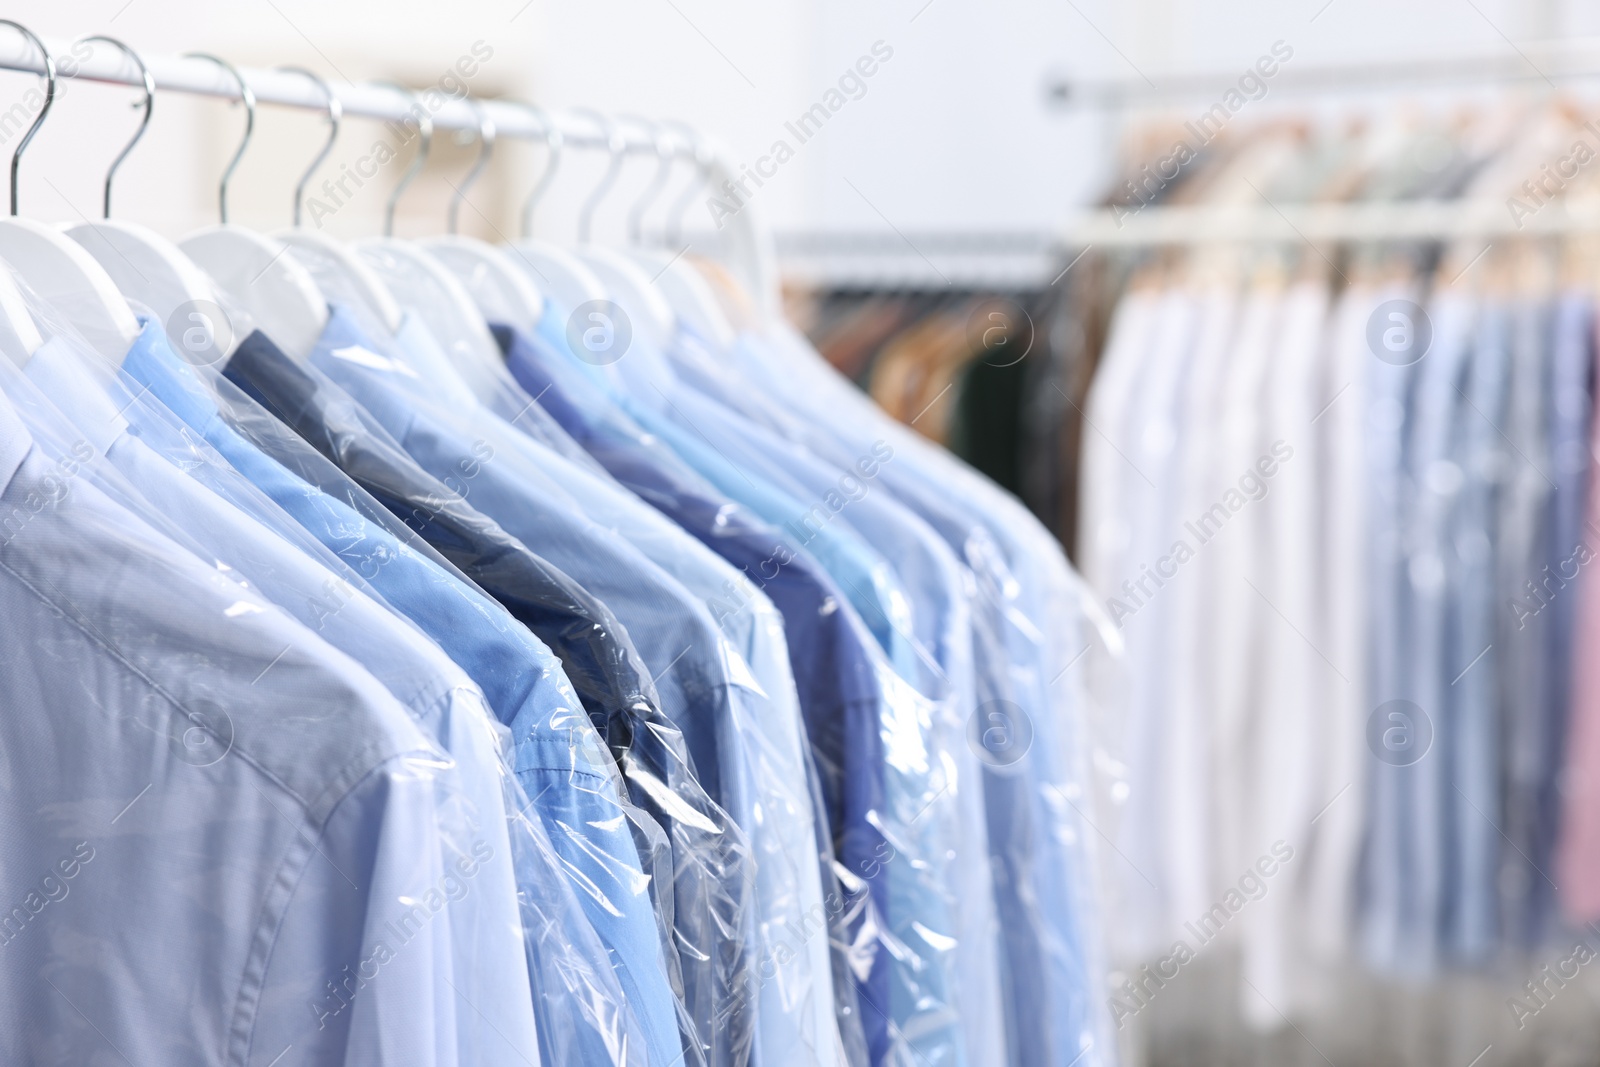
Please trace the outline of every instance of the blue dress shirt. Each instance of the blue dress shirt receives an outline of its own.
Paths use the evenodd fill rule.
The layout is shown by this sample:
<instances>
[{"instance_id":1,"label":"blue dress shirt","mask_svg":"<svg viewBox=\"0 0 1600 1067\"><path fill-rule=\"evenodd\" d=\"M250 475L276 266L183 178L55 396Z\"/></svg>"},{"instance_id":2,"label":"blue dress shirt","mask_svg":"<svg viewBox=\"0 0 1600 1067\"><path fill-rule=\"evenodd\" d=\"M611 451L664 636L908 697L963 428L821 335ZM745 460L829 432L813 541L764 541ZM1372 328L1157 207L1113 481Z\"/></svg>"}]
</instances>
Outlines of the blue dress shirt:
<instances>
[{"instance_id":1,"label":"blue dress shirt","mask_svg":"<svg viewBox=\"0 0 1600 1067\"><path fill-rule=\"evenodd\" d=\"M456 1064L455 1000L446 983L451 933L445 893L473 892L488 842L450 841L439 818L452 802L436 769L449 763L370 674L238 582L176 548L78 476L96 453L85 438L53 460L38 449L6 401L0 400L0 612L7 632L28 634L27 655L0 669L0 713L6 717L6 786L0 793L6 870L0 952L0 1057L9 1062L101 1062L109 1056L179 1067L229 1061L263 1067L292 1048L300 1063L327 1065L382 1061L404 1047L408 1064Z\"/></svg>"},{"instance_id":2,"label":"blue dress shirt","mask_svg":"<svg viewBox=\"0 0 1600 1067\"><path fill-rule=\"evenodd\" d=\"M1003 954L1007 1040L1011 1063L1086 1064L1113 1060L1115 1041L1106 1009L1088 825L1080 809L1087 802L1085 748L1074 721L1084 707L1075 666L1088 646L1081 589L1054 540L1016 499L887 417L794 333L779 331L742 339L728 355L767 396L806 416L785 422L813 451L844 467L881 437L893 446L895 459L878 474L884 485L941 534L972 571L975 662L979 706L1020 707L1035 730L1031 746L1015 764L984 770L984 795Z\"/></svg>"},{"instance_id":3,"label":"blue dress shirt","mask_svg":"<svg viewBox=\"0 0 1600 1067\"><path fill-rule=\"evenodd\" d=\"M782 529L768 524L715 489L658 438L645 432L597 385L550 348L546 339L494 326L509 369L530 396L619 481L730 562L780 609L813 760L820 773L819 786L829 830L819 845L826 888L825 907L834 932L836 1012L850 1064L863 1064L867 1054L854 980L856 975L877 1004L888 1004L887 969L876 946L865 897L871 894L877 915L887 906L887 878L877 850L884 839L865 816L882 806L881 744L876 729L882 696L873 665L873 638L832 580ZM840 883L831 861L835 854L863 891L852 894ZM738 611L745 599L735 591L712 611ZM881 1014L866 1022L882 1030Z\"/></svg>"},{"instance_id":4,"label":"blue dress shirt","mask_svg":"<svg viewBox=\"0 0 1600 1067\"><path fill-rule=\"evenodd\" d=\"M226 376L279 417L537 633L562 659L568 676L618 761L632 801L645 811L630 811L626 826L613 822L600 827L634 835L648 876L641 887L633 884L627 868L596 872L606 892L626 901L645 889L654 896L666 938L676 929L688 947L704 942L713 899L740 891L743 844L737 829L699 787L679 731L658 711L655 687L628 634L604 604L463 500L459 493L423 471L357 403L313 369L298 366L272 345L240 345L226 367ZM660 948L645 944L646 920L633 906L618 914L615 905L584 899L593 924L619 960L628 964L623 979L651 988L658 979L646 961L660 958ZM680 1001L690 994L685 982L699 982L694 995L708 996L703 961L683 969L674 950L664 960ZM655 1055L669 1062L675 1057L655 1015L642 1012ZM688 1033L698 1034L698 1020L688 1022Z\"/></svg>"},{"instance_id":5,"label":"blue dress shirt","mask_svg":"<svg viewBox=\"0 0 1600 1067\"><path fill-rule=\"evenodd\" d=\"M797 691L784 641L782 618L764 594L716 554L616 482L500 367L483 389L490 397L486 411L465 379L426 330L401 328L398 354L416 375L396 371L383 379L409 395L417 408L466 436L484 440L525 490L618 534L702 603L721 634L733 716L716 724L720 782L741 781L742 801L715 797L737 816L762 814L739 821L750 842L756 877L754 946L759 972L758 1050L764 1067L816 1067L838 1063L840 1038L834 1017L831 962L825 937L803 935L825 911L816 852L817 831Z\"/></svg>"},{"instance_id":6,"label":"blue dress shirt","mask_svg":"<svg viewBox=\"0 0 1600 1067\"><path fill-rule=\"evenodd\" d=\"M706 609L686 590L613 532L525 488L514 454L498 436L492 414L482 413L486 425L474 440L397 388L391 379L416 375L402 361L382 355L341 309L335 307L310 363L347 391L419 465L520 540L531 544L615 611L653 672L667 718L682 730L698 774L712 800L723 799L738 825L751 817L749 783L733 746L727 744L727 724L734 723L737 681L728 674L720 637ZM746 946L753 944L755 915L746 905L750 875L747 846L740 833L738 855L703 884L709 904L722 914L681 950L686 1000L711 1063L742 1064L747 1059L755 1030L755 1007L727 1015L731 1005L747 1006L754 972ZM680 906L682 921L704 921L710 917Z\"/></svg>"},{"instance_id":7,"label":"blue dress shirt","mask_svg":"<svg viewBox=\"0 0 1600 1067\"><path fill-rule=\"evenodd\" d=\"M577 929L565 944L551 941L541 928L551 914L569 914L579 909L606 917L631 907L639 930L653 930L649 904L625 872L638 864L636 847L623 827L612 767L562 675L543 654L544 664L519 680L490 675L498 695L522 694L507 725L513 747L509 757L519 782L508 802L518 814L528 806L526 796L538 796L541 821L537 827L516 815L518 881L534 914L529 916L531 962L540 991L541 1035L550 1054L587 1063L628 1062L625 1035L637 1025L626 1016L608 1016L599 1001L628 1002L623 989L606 977L614 969L602 943ZM152 323L125 361L125 367L258 487L301 522L306 530L370 575L374 584L433 623L449 622L449 644L482 667L514 668L516 655L539 652L533 638L513 644L517 627L496 626L495 615L472 603L482 598L341 504L298 479L238 435L220 418L215 402L170 350ZM671 1007L658 979L654 996L640 995L635 1004L641 1022L653 1006L667 1035L672 1034ZM564 998L574 974L590 974L591 1003L575 1018ZM569 879L577 899L547 875L560 866L547 851L553 847L565 864L575 864L584 876ZM342 624L346 599L338 593L309 608ZM427 662L396 642L391 649L411 663ZM498 782L500 776L492 764L480 769L483 782ZM143 421L146 435L160 430L148 416ZM592 901L598 887L607 887L610 896ZM615 968L624 985L629 972ZM653 938L639 943L654 948Z\"/></svg>"}]
</instances>

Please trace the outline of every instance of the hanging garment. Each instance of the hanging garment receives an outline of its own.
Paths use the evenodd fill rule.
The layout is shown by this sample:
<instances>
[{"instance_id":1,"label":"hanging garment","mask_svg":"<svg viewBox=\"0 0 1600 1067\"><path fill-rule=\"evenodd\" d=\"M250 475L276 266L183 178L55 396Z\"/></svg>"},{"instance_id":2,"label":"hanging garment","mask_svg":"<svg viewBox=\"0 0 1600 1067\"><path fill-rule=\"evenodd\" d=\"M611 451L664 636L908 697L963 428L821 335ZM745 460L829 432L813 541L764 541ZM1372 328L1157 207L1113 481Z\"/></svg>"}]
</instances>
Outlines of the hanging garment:
<instances>
[{"instance_id":1,"label":"hanging garment","mask_svg":"<svg viewBox=\"0 0 1600 1067\"><path fill-rule=\"evenodd\" d=\"M6 474L0 568L8 628L29 634L32 670L5 673L5 708L34 710L9 718L8 856L42 872L40 885L6 915L5 1002L15 1013L4 1030L8 1058L94 1060L107 1042L140 1060L176 1064L210 1062L221 1048L237 1058L295 1047L322 1061L357 1050L379 1059L404 1046L409 1062L456 1063L453 999L446 984L452 940L442 892L448 856L474 857L470 836L448 841L448 786L435 771L452 765L370 675L256 594L171 545L75 475L92 451L52 459L38 450L8 404L0 400L0 467ZM348 968L377 964L385 980L335 994ZM223 989L233 991L232 1006L197 1014L192 1004ZM141 1013L119 1011L130 978L143 990ZM45 906L66 907L81 911L71 926L51 922ZM84 943L97 946L93 968L71 963ZM220 860L197 870L193 858L202 853Z\"/></svg>"},{"instance_id":2,"label":"hanging garment","mask_svg":"<svg viewBox=\"0 0 1600 1067\"><path fill-rule=\"evenodd\" d=\"M986 620L974 633L980 700L1032 733L1031 744L1017 743L1000 766L983 775L1006 995L1007 1045L1013 1062L1069 1064L1113 1056L1114 1041L1105 1002L1094 992L1102 966L1096 932L1095 879L1088 824L1084 820L1087 742L1076 719L1084 705L1074 670L1088 648L1083 592L1056 544L1019 502L884 416L821 361L805 340L780 328L761 334L764 342L735 348L748 375L772 396L802 404L813 429L807 444L838 462L869 448L880 436L891 446L896 462L881 464L879 476L887 488L938 530L971 568L976 580L973 618Z\"/></svg>"},{"instance_id":3,"label":"hanging garment","mask_svg":"<svg viewBox=\"0 0 1600 1067\"><path fill-rule=\"evenodd\" d=\"M619 535L703 604L726 640L718 644L731 684L730 719L715 723L714 744L698 744L704 726L691 717L684 730L699 767L714 758L721 767L709 780L720 803L750 815L740 823L750 841L756 875L754 953L770 976L758 974L763 1010L756 1015L765 1064L832 1064L839 1046L826 944L813 940L805 953L791 954L784 946L786 935L822 908L822 887L817 871L810 788L801 745L798 699L777 612L765 596L753 590L740 611L722 609L736 572L701 544L594 467L592 458L570 463L565 456L583 452L556 424L543 425L540 437L555 443L558 453L513 428L524 424L537 405L514 381L501 382L495 404L507 422L479 408L463 381L457 397L437 403L420 381L447 382L455 375L430 338L416 335L400 344L416 378L400 373L385 378L410 391L417 406L464 434L477 434L520 484Z\"/></svg>"},{"instance_id":4,"label":"hanging garment","mask_svg":"<svg viewBox=\"0 0 1600 1067\"><path fill-rule=\"evenodd\" d=\"M521 918L518 914L506 801L521 797L503 795L499 756L502 739L477 686L433 644L370 598L354 572L339 573L337 560L328 559L329 569L273 532L270 503L216 458L167 438L165 459L146 440L161 448L167 430L153 411L130 402L119 413L108 399L93 405L94 382L71 372L71 354L47 343L28 363L33 376L58 386L52 397L115 470L121 473L153 514L176 523L209 561L238 576L368 670L405 705L415 721L453 758L463 809L459 817L490 858L478 858L474 885L484 891L452 898L447 909L458 948L451 960L454 986L478 1007L479 1016L458 1022L464 1061L524 1056L537 1046ZM262 522L205 488L205 483L255 504ZM274 526L291 536L302 531L285 515ZM7 394L17 400L21 383L11 383Z\"/></svg>"},{"instance_id":5,"label":"hanging garment","mask_svg":"<svg viewBox=\"0 0 1600 1067\"><path fill-rule=\"evenodd\" d=\"M884 715L869 728L880 735L881 757L873 760L872 749L818 758L828 796L828 767L846 767L846 778L829 798L859 787L850 780L847 762L864 761L870 775L883 781L884 804L861 809L861 822L848 821L837 851L851 874L873 886L878 920L892 940L862 963L869 973L860 989L869 1051L880 1060L892 1044L910 1043L919 1053L937 1059L958 1054L943 946L930 941L918 948L924 930L948 937L937 887L920 874L923 862L943 864L943 848L927 848L931 835L946 833L941 815L943 766L928 758L925 734L936 711L923 693L904 680L905 673L919 676L908 600L883 558L833 520L833 506L827 502L808 509L804 498L752 477L727 456L728 441L705 436L730 416L684 393L660 394L670 415L657 414L636 396L626 409L725 492L773 522L785 523L800 546L815 553L859 607L878 609L877 628L900 661L893 670L879 658L872 665ZM858 578L862 576L889 594L883 598L867 591ZM681 417L684 406L695 409L695 416ZM818 549L824 543L838 547L833 553ZM926 919L921 931L908 924Z\"/></svg>"},{"instance_id":6,"label":"hanging garment","mask_svg":"<svg viewBox=\"0 0 1600 1067\"><path fill-rule=\"evenodd\" d=\"M557 851L583 875L578 901L617 961L621 986L656 1048L682 1052L672 998L662 967L662 941L640 864L667 846L648 818L622 817L621 797L614 797L614 765L583 723L567 713L564 704L542 706L513 720L520 778L529 796L539 798L539 811ZM171 352L157 328L147 328L125 364L127 370L279 503L315 520L332 498L319 499L230 428ZM568 674L583 680L590 700L595 686L612 683L605 665L626 661L627 646L608 647L603 626L571 619L582 607L557 584L551 593L546 569L523 566L516 554L507 566L503 555L478 541L478 554L467 560L473 539L455 536L445 546L482 574L485 559L504 585L526 575L538 583L517 604L535 606L547 637L560 641ZM435 509L428 522L444 526L443 506L451 497L442 487L430 498L426 481L403 517L415 519ZM276 351L262 334L254 334L254 344L236 350L234 360ZM379 576L402 573L395 562L378 569ZM457 528L477 534L468 517ZM462 641L473 630L461 629L456 640ZM338 540L341 525L329 531Z\"/></svg>"},{"instance_id":7,"label":"hanging garment","mask_svg":"<svg viewBox=\"0 0 1600 1067\"><path fill-rule=\"evenodd\" d=\"M779 528L770 526L718 492L654 437L645 433L597 387L542 341L496 324L495 336L506 351L508 368L531 395L620 482L739 568L739 577L712 610L716 613L738 612L757 589L780 610L799 702L809 732L843 738L865 736L880 700L871 665L870 636L826 574ZM858 941L864 929L865 910L845 905L847 897L833 866L834 841L841 833L843 802L835 788L833 804L823 803L817 780L817 810L834 813L818 841L827 918L839 951L832 953L836 1016L850 1063L865 1063L866 1050L848 960L872 950ZM809 778L816 779L816 765L827 759L829 785L839 781L839 742L809 741ZM793 935L808 944L820 935L813 929Z\"/></svg>"}]
</instances>

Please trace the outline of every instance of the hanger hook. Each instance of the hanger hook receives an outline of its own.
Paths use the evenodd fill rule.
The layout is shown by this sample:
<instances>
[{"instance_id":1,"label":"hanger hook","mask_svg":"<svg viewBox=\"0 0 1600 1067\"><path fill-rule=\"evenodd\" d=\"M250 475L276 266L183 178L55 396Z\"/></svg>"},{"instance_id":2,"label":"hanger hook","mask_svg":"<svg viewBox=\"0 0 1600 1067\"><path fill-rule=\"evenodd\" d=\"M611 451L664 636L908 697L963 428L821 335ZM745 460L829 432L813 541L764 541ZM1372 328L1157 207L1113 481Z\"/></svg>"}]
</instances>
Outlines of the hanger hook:
<instances>
[{"instance_id":1,"label":"hanger hook","mask_svg":"<svg viewBox=\"0 0 1600 1067\"><path fill-rule=\"evenodd\" d=\"M324 94L330 129L328 140L299 181L294 190L293 224L296 229L301 225L302 206L304 190L311 178L333 148L339 133L343 110L340 102L324 79L309 69L295 66L282 66L275 69L283 72L299 74L311 80Z\"/></svg>"},{"instance_id":2,"label":"hanger hook","mask_svg":"<svg viewBox=\"0 0 1600 1067\"><path fill-rule=\"evenodd\" d=\"M467 95L463 101L473 110L478 122L477 137L481 147L474 165L456 188L448 209L448 232L453 235L458 232L459 207L465 200L466 192L479 177L491 158L496 139L496 128L492 119L479 101Z\"/></svg>"},{"instance_id":3,"label":"hanger hook","mask_svg":"<svg viewBox=\"0 0 1600 1067\"><path fill-rule=\"evenodd\" d=\"M224 224L228 223L227 194L229 182L252 138L257 102L254 92L237 68L229 62L215 55L203 52L189 52L182 57L205 60L216 64L231 76L237 84L240 98L246 109L247 119L242 139L235 153L222 174L219 184L219 205L220 221Z\"/></svg>"},{"instance_id":4,"label":"hanger hook","mask_svg":"<svg viewBox=\"0 0 1600 1067\"><path fill-rule=\"evenodd\" d=\"M91 35L80 38L76 43L105 42L117 48L133 61L139 72L145 91L145 98L139 106L143 112L142 121L133 135L109 166L104 183L103 206L103 218L110 219L112 185L116 171L142 137L149 124L152 115L155 90L155 81L141 58L130 46L118 39L104 35Z\"/></svg>"},{"instance_id":5,"label":"hanger hook","mask_svg":"<svg viewBox=\"0 0 1600 1067\"><path fill-rule=\"evenodd\" d=\"M42 124L52 105L56 89L57 69L53 57L40 38L18 22L8 19L0 19L0 24L14 28L39 51L42 57L47 86L43 104L39 113L19 142L13 153L10 170L10 214L14 217L18 215L18 182L20 158Z\"/></svg>"},{"instance_id":6,"label":"hanger hook","mask_svg":"<svg viewBox=\"0 0 1600 1067\"><path fill-rule=\"evenodd\" d=\"M692 128L682 123L674 123L684 134L690 146L695 167L693 176L671 209L668 226L665 231L669 245L678 246L682 237L682 223L693 199L708 182L713 157L710 150Z\"/></svg>"},{"instance_id":7,"label":"hanger hook","mask_svg":"<svg viewBox=\"0 0 1600 1067\"><path fill-rule=\"evenodd\" d=\"M418 93L395 82L381 81L375 83L389 88L405 96L408 104L407 117L415 121L420 135L419 148L411 163L390 194L385 211L384 236L393 237L395 214L400 197L414 179L424 168L430 153L434 129L432 118L426 108L417 106Z\"/></svg>"},{"instance_id":8,"label":"hanger hook","mask_svg":"<svg viewBox=\"0 0 1600 1067\"><path fill-rule=\"evenodd\" d=\"M651 133L652 149L659 160L655 174L629 210L627 220L629 241L635 245L643 245L643 225L644 217L650 206L656 201L667 184L674 161L674 154L663 146L662 135L663 124L638 116L617 116L637 123Z\"/></svg>"},{"instance_id":9,"label":"hanger hook","mask_svg":"<svg viewBox=\"0 0 1600 1067\"><path fill-rule=\"evenodd\" d=\"M625 138L617 124L599 113L591 110L578 112L592 117L602 130L610 161L600 181L580 209L578 221L578 238L580 243L589 243L594 212L617 179L624 161L627 146Z\"/></svg>"},{"instance_id":10,"label":"hanger hook","mask_svg":"<svg viewBox=\"0 0 1600 1067\"><path fill-rule=\"evenodd\" d=\"M535 207L545 194L553 181L560 163L564 140L562 133L554 124L545 110L533 104L523 102L519 105L535 116L543 129L548 152L548 159L546 167L538 182L530 192L523 206L521 221L521 234L524 239L532 237L532 224Z\"/></svg>"}]
</instances>

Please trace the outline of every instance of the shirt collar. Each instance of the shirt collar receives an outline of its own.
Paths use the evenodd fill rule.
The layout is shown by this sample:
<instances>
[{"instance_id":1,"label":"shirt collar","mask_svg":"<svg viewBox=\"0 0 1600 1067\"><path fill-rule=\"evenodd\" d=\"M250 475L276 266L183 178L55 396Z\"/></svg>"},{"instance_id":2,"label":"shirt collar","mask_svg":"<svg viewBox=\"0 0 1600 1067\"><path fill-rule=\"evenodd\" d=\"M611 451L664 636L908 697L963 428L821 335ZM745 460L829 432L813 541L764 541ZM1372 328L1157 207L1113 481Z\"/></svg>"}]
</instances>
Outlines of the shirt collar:
<instances>
[{"instance_id":1,"label":"shirt collar","mask_svg":"<svg viewBox=\"0 0 1600 1067\"><path fill-rule=\"evenodd\" d=\"M123 360L123 366L135 378L157 391L160 401L184 422L202 432L217 415L216 405L196 376L193 367L173 351L160 324L150 317L141 317L142 331Z\"/></svg>"}]
</instances>

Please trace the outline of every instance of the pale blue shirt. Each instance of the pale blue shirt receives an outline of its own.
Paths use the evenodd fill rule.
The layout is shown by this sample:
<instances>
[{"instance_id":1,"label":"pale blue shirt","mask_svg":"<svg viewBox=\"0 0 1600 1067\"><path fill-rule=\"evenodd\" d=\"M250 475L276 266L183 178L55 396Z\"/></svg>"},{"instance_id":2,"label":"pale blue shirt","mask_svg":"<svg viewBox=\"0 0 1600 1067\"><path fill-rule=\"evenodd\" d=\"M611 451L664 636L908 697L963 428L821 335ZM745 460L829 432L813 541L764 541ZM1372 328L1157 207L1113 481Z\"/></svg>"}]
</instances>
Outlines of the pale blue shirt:
<instances>
[{"instance_id":1,"label":"pale blue shirt","mask_svg":"<svg viewBox=\"0 0 1600 1067\"><path fill-rule=\"evenodd\" d=\"M0 612L6 633L29 635L0 674L0 716L5 717L4 789L0 791L0 905L8 922L0 936L0 1058L8 1062L102 1062L109 1056L179 1067L228 1061L263 1067L292 1049L297 1063L331 1065L382 1062L404 1047L408 1065L457 1065L455 998L444 982L452 935L446 894L487 890L478 880L492 844L452 837L446 828L450 784L434 771L449 762L371 675L259 596L169 543L80 477L97 452L86 438L54 458L38 449L8 403L0 398Z\"/></svg>"},{"instance_id":2,"label":"pale blue shirt","mask_svg":"<svg viewBox=\"0 0 1600 1067\"><path fill-rule=\"evenodd\" d=\"M367 596L350 578L323 566L201 483L206 481L253 503L268 520L275 507L207 448L170 443L188 467L187 475L128 429L159 440L174 433L142 399L126 404L113 422L92 400L96 386L59 341L49 341L27 363L24 372L145 500L154 514L172 522L206 554L205 562L224 565L322 638L368 669L455 760L455 766L437 771L456 780L455 791L468 803L450 816L464 836L483 841L491 854L476 876L479 890L449 903L452 982L479 1010L459 1020L463 1059L510 1063L538 1047L499 760L500 738L478 687L439 649ZM279 512L276 525L295 534L305 533Z\"/></svg>"}]
</instances>

